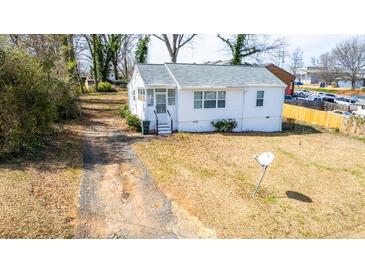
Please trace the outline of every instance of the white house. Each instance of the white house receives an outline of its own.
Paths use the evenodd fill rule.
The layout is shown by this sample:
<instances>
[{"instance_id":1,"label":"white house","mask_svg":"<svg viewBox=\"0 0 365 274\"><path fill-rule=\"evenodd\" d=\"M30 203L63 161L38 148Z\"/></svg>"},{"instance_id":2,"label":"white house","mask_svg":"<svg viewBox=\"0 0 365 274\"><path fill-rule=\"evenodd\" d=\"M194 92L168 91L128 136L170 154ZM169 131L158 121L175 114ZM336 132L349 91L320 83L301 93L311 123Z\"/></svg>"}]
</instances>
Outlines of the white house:
<instances>
[{"instance_id":1,"label":"white house","mask_svg":"<svg viewBox=\"0 0 365 274\"><path fill-rule=\"evenodd\" d=\"M200 64L181 64L168 63L164 64L137 64L128 87L129 107L132 113L137 115L141 120L151 120L150 129L155 129L161 134L171 133L171 126L175 131L202 132L213 131L216 129L211 124L212 120L225 119L235 119L238 124L234 131L262 131L269 132L281 130L282 120L282 110L286 85L263 66L243 66Z\"/></svg>"}]
</instances>

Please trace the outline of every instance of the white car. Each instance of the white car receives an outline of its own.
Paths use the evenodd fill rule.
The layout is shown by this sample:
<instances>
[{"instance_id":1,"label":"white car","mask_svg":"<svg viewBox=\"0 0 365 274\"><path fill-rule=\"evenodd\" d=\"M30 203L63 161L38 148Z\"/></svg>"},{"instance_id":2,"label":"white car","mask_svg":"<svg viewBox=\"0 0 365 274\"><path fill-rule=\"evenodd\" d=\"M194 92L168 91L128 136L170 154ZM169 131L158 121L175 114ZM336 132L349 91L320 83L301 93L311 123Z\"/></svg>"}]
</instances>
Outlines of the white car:
<instances>
[{"instance_id":1,"label":"white car","mask_svg":"<svg viewBox=\"0 0 365 274\"><path fill-rule=\"evenodd\" d=\"M364 117L365 119L365 104L363 105L358 105L358 109L355 111L353 111L353 114L359 116Z\"/></svg>"},{"instance_id":2,"label":"white car","mask_svg":"<svg viewBox=\"0 0 365 274\"><path fill-rule=\"evenodd\" d=\"M312 95L306 98L307 101L312 101L319 102L323 101L323 98L319 96L315 95Z\"/></svg>"},{"instance_id":3,"label":"white car","mask_svg":"<svg viewBox=\"0 0 365 274\"><path fill-rule=\"evenodd\" d=\"M335 99L335 103L342 105L352 105L356 103L357 101L354 99L352 99L344 97L339 97Z\"/></svg>"},{"instance_id":4,"label":"white car","mask_svg":"<svg viewBox=\"0 0 365 274\"><path fill-rule=\"evenodd\" d=\"M340 110L332 110L334 111L330 111L328 112L333 113L339 115L343 115L344 117L348 117L352 116L352 113L346 111Z\"/></svg>"}]
</instances>

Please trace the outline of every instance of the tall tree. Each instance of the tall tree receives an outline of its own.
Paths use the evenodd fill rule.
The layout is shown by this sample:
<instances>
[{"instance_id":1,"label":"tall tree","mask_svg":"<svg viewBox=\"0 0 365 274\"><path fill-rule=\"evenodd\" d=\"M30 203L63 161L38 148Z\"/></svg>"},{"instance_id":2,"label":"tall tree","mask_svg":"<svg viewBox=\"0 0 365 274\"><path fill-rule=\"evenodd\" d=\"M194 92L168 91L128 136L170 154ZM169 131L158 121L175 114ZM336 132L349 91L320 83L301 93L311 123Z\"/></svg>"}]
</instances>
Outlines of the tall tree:
<instances>
[{"instance_id":1,"label":"tall tree","mask_svg":"<svg viewBox=\"0 0 365 274\"><path fill-rule=\"evenodd\" d=\"M341 42L336 45L335 49L333 49L332 54L333 65L336 70L338 70L349 73L351 78L352 88L354 90L356 86L356 82L358 75L364 71L365 67L365 44L364 40L357 37L355 37Z\"/></svg>"},{"instance_id":2,"label":"tall tree","mask_svg":"<svg viewBox=\"0 0 365 274\"><path fill-rule=\"evenodd\" d=\"M134 50L136 43L136 41L139 36L140 35L127 34L122 41L121 49L121 53L119 63L120 71L122 75L123 78L127 81L133 72L135 63L135 54Z\"/></svg>"},{"instance_id":3,"label":"tall tree","mask_svg":"<svg viewBox=\"0 0 365 274\"><path fill-rule=\"evenodd\" d=\"M274 50L280 49L285 46L285 41L281 38L276 39L270 42L265 35L241 34L232 35L228 38L223 37L218 34L218 38L220 38L230 50L232 55L231 64L236 65L240 65L246 57L258 55L264 53L268 53Z\"/></svg>"},{"instance_id":4,"label":"tall tree","mask_svg":"<svg viewBox=\"0 0 365 274\"><path fill-rule=\"evenodd\" d=\"M172 63L176 63L179 51L181 48L193 40L193 38L197 36L197 34L185 35L187 34L175 34L169 35L165 34L157 35L154 34L155 37L164 42L166 46L170 56L171 60Z\"/></svg>"},{"instance_id":5,"label":"tall tree","mask_svg":"<svg viewBox=\"0 0 365 274\"><path fill-rule=\"evenodd\" d=\"M296 76L297 70L299 68L303 66L303 51L302 49L298 47L292 52L291 53L288 58L289 59L288 62L289 67L294 76Z\"/></svg>"},{"instance_id":6,"label":"tall tree","mask_svg":"<svg viewBox=\"0 0 365 274\"><path fill-rule=\"evenodd\" d=\"M84 36L87 43L90 54L90 59L92 63L91 67L92 73L95 83L95 88L97 92L98 90L98 78L99 80L98 69L97 50L98 44L99 46L98 39L98 35L96 34L92 34L90 35L86 35Z\"/></svg>"},{"instance_id":7,"label":"tall tree","mask_svg":"<svg viewBox=\"0 0 365 274\"><path fill-rule=\"evenodd\" d=\"M148 35L144 35L140 37L138 41L136 50L135 55L135 59L137 63L145 63L147 62L148 54L148 49L149 37Z\"/></svg>"},{"instance_id":8,"label":"tall tree","mask_svg":"<svg viewBox=\"0 0 365 274\"><path fill-rule=\"evenodd\" d=\"M110 43L109 45L111 53L111 62L113 67L114 75L115 80L118 80L119 76L119 72L118 65L120 59L122 47L122 43L124 39L125 39L127 35L123 34L112 34L107 36Z\"/></svg>"},{"instance_id":9,"label":"tall tree","mask_svg":"<svg viewBox=\"0 0 365 274\"><path fill-rule=\"evenodd\" d=\"M83 92L83 83L81 83L81 79L77 61L76 58L76 54L75 50L74 41L75 35L73 34L67 34L63 35L63 43L64 55L66 66L66 73L68 77L68 80L74 83L79 85L81 91Z\"/></svg>"}]
</instances>

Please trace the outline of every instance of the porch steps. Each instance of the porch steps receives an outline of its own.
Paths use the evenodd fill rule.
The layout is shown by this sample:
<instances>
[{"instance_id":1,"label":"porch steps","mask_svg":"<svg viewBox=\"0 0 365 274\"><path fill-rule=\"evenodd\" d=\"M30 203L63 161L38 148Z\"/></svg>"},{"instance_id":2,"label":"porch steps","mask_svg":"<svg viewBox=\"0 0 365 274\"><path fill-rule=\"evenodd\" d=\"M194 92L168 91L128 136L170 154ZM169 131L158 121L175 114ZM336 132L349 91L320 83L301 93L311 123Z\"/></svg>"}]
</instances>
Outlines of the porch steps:
<instances>
[{"instance_id":1,"label":"porch steps","mask_svg":"<svg viewBox=\"0 0 365 274\"><path fill-rule=\"evenodd\" d=\"M160 122L159 120L158 125L158 134L164 136L171 135L172 131L171 130L170 124L167 122Z\"/></svg>"}]
</instances>

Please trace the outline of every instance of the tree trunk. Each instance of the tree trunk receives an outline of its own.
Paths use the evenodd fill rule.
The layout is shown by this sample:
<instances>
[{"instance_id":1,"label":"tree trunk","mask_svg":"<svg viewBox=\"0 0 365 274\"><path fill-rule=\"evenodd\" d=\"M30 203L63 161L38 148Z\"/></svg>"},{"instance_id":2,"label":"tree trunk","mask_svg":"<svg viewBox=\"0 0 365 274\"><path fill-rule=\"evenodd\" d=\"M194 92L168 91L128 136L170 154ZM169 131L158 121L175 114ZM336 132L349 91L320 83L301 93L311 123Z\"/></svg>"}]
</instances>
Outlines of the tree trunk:
<instances>
[{"instance_id":1,"label":"tree trunk","mask_svg":"<svg viewBox=\"0 0 365 274\"><path fill-rule=\"evenodd\" d=\"M352 90L355 90L356 86L356 74L353 74L352 77L351 81L352 83Z\"/></svg>"},{"instance_id":2,"label":"tree trunk","mask_svg":"<svg viewBox=\"0 0 365 274\"><path fill-rule=\"evenodd\" d=\"M115 80L118 80L118 68L117 63L113 62L114 76Z\"/></svg>"},{"instance_id":3,"label":"tree trunk","mask_svg":"<svg viewBox=\"0 0 365 274\"><path fill-rule=\"evenodd\" d=\"M129 77L128 74L128 65L127 56L127 52L125 52L124 57L124 63L125 75L125 79L127 82Z\"/></svg>"}]
</instances>

